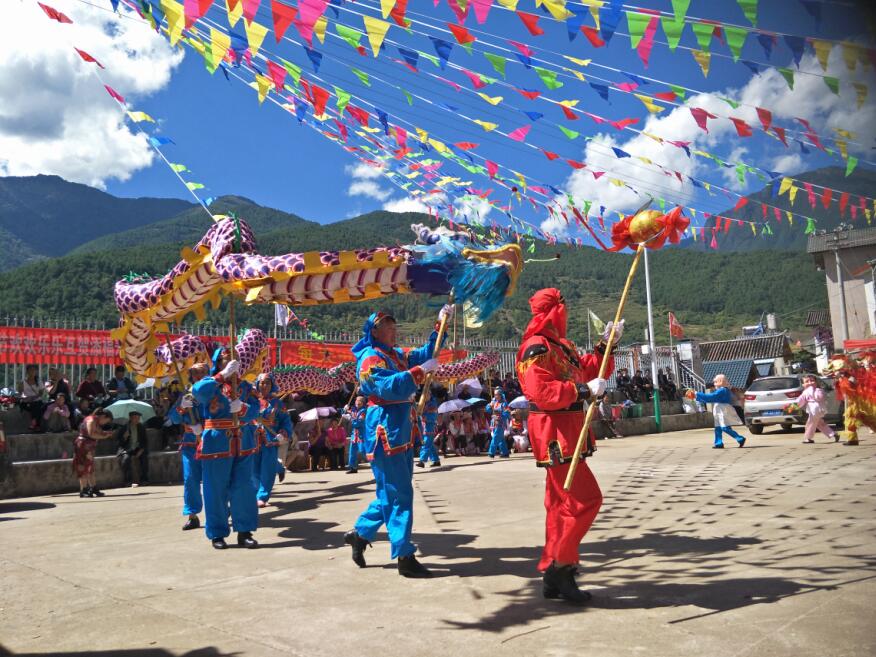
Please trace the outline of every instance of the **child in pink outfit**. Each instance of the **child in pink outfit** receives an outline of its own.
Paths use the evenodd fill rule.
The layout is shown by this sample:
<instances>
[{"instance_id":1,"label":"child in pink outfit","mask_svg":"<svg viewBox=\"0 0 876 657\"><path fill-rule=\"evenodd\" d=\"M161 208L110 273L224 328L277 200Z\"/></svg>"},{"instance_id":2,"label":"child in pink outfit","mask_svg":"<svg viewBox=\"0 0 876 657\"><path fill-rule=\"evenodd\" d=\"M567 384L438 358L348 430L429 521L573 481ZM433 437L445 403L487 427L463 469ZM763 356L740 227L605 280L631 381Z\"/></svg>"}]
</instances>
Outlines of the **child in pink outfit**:
<instances>
[{"instance_id":1,"label":"child in pink outfit","mask_svg":"<svg viewBox=\"0 0 876 657\"><path fill-rule=\"evenodd\" d=\"M839 436L823 419L826 412L823 402L825 397L824 390L818 387L814 376L804 376L803 381L803 391L795 403L808 414L805 426L804 437L804 443L814 443L814 434L818 430L835 441L839 441Z\"/></svg>"}]
</instances>

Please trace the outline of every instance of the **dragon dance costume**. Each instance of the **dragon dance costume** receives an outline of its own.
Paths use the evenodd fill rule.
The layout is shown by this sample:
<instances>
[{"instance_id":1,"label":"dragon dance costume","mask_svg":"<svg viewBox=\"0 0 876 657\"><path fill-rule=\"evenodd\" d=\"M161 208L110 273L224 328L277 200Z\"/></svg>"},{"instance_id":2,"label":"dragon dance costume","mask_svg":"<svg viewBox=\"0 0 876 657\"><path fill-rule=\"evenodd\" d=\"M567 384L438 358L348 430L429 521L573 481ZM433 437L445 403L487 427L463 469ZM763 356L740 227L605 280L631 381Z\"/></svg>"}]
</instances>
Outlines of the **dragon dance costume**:
<instances>
[{"instance_id":1,"label":"dragon dance costume","mask_svg":"<svg viewBox=\"0 0 876 657\"><path fill-rule=\"evenodd\" d=\"M360 452L364 451L364 442L366 409L364 406L360 408L354 404L350 408L348 414L351 424L351 434L348 459L348 473L354 473L358 471L359 456Z\"/></svg>"},{"instance_id":2,"label":"dragon dance costume","mask_svg":"<svg viewBox=\"0 0 876 657\"><path fill-rule=\"evenodd\" d=\"M194 405L186 407L181 406L185 395L181 394L176 403L172 405L168 412L168 417L173 424L183 426L183 432L179 447L179 451L182 463L183 481L183 514L191 519L183 529L194 529L200 526L196 516L203 510L203 501L201 489L202 481L202 462L196 458L199 438L196 428L201 422L199 411Z\"/></svg>"},{"instance_id":3,"label":"dragon dance costume","mask_svg":"<svg viewBox=\"0 0 876 657\"><path fill-rule=\"evenodd\" d=\"M517 355L516 368L523 392L531 404L528 425L529 440L538 466L546 468L546 489L544 502L546 511L545 542L538 568L545 573L545 597L562 597L575 601L583 601L590 596L577 590L574 580L575 565L579 562L579 544L593 522L601 506L602 496L598 483L584 459L587 453L592 453L594 436L591 429L588 449L582 455L571 489L567 492L562 489L585 417L585 404L591 393L579 391L578 385L595 382L606 343L598 343L593 354L580 356L575 345L566 338L567 319L565 303L558 289L548 288L536 292L529 300L532 316ZM614 366L611 356L607 375Z\"/></svg>"},{"instance_id":4,"label":"dragon dance costume","mask_svg":"<svg viewBox=\"0 0 876 657\"><path fill-rule=\"evenodd\" d=\"M493 400L487 405L486 410L490 415L490 423L491 439L488 451L490 458L494 458L498 451L503 458L509 457L509 452L505 436L505 430L510 420L510 415L504 394L501 390L497 390L495 394L499 397L498 399L494 396Z\"/></svg>"},{"instance_id":5,"label":"dragon dance costume","mask_svg":"<svg viewBox=\"0 0 876 657\"><path fill-rule=\"evenodd\" d=\"M423 441L419 456L418 466L424 467L425 463L431 460L434 465L440 465L440 459L435 444L436 431L438 416L438 403L431 395L424 408L422 416L423 428Z\"/></svg>"},{"instance_id":6,"label":"dragon dance costume","mask_svg":"<svg viewBox=\"0 0 876 657\"><path fill-rule=\"evenodd\" d=\"M256 440L259 448L253 455L253 480L257 490L257 501L263 505L268 502L279 470L283 467L278 461L278 450L281 443L289 440L293 433L293 424L282 400L274 396L278 389L271 374L263 374L258 377L257 386L266 380L271 382L271 393L267 396L260 396L258 403L258 416L256 422Z\"/></svg>"}]
</instances>

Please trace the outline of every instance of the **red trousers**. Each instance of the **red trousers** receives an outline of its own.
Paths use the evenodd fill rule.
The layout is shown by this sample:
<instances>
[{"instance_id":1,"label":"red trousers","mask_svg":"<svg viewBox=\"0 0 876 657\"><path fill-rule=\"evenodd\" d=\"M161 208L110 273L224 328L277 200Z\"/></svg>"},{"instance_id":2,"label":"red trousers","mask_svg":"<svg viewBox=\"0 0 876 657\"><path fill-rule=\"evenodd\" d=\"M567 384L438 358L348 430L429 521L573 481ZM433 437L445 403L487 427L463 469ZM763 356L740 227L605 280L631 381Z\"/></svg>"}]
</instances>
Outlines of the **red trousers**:
<instances>
[{"instance_id":1,"label":"red trousers","mask_svg":"<svg viewBox=\"0 0 876 657\"><path fill-rule=\"evenodd\" d=\"M595 519L602 504L602 493L593 474L586 463L579 463L570 491L566 492L563 487L570 463L546 468L547 476L545 496L546 521L545 544L538 566L539 571L545 571L554 561L564 564L574 564L579 562L579 545Z\"/></svg>"}]
</instances>

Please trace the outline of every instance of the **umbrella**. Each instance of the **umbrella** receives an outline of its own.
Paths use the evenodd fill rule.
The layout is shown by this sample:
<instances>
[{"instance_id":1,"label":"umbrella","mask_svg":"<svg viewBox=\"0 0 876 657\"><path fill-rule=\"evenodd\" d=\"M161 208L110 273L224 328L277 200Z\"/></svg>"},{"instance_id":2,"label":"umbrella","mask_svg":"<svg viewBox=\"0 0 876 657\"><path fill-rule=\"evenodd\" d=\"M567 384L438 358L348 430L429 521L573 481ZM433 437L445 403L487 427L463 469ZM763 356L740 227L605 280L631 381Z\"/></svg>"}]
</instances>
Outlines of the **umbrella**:
<instances>
[{"instance_id":1,"label":"umbrella","mask_svg":"<svg viewBox=\"0 0 876 657\"><path fill-rule=\"evenodd\" d=\"M459 411L469 407L469 404L465 401L458 399L454 399L443 403L439 406L438 411L439 414Z\"/></svg>"},{"instance_id":2,"label":"umbrella","mask_svg":"<svg viewBox=\"0 0 876 657\"><path fill-rule=\"evenodd\" d=\"M471 406L478 406L482 405L484 406L488 403L487 400L477 397L473 397L464 401Z\"/></svg>"},{"instance_id":3,"label":"umbrella","mask_svg":"<svg viewBox=\"0 0 876 657\"><path fill-rule=\"evenodd\" d=\"M465 380L464 380L457 384L456 389L460 390L467 387L469 392L472 396L479 396L483 391L483 386L477 378L470 378Z\"/></svg>"},{"instance_id":4,"label":"umbrella","mask_svg":"<svg viewBox=\"0 0 876 657\"><path fill-rule=\"evenodd\" d=\"M152 406L145 402L134 400L120 400L115 402L106 408L113 416L114 422L120 424L127 423L130 412L137 412L141 414L143 423L155 416L155 412Z\"/></svg>"},{"instance_id":5,"label":"umbrella","mask_svg":"<svg viewBox=\"0 0 876 657\"><path fill-rule=\"evenodd\" d=\"M509 403L509 407L513 409L529 409L529 401L526 397L521 395L522 396L517 397Z\"/></svg>"},{"instance_id":6,"label":"umbrella","mask_svg":"<svg viewBox=\"0 0 876 657\"><path fill-rule=\"evenodd\" d=\"M315 421L319 418L325 418L337 415L337 410L333 407L314 407L300 414L299 418L301 422Z\"/></svg>"}]
</instances>

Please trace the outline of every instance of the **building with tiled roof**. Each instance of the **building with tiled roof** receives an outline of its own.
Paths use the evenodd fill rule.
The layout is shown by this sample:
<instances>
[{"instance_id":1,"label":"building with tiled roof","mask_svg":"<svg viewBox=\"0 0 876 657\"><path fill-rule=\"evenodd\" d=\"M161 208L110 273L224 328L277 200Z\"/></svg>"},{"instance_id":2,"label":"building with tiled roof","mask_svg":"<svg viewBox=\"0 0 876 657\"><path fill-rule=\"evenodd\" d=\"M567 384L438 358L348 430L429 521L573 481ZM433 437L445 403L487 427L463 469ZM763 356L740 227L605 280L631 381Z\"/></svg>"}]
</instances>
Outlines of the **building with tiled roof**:
<instances>
[{"instance_id":1,"label":"building with tiled roof","mask_svg":"<svg viewBox=\"0 0 876 657\"><path fill-rule=\"evenodd\" d=\"M783 374L789 371L792 355L788 337L783 333L773 333L768 335L750 336L729 340L700 343L699 347L705 371L707 365L716 363L742 362L747 361L753 364L759 376L767 376L775 374Z\"/></svg>"}]
</instances>

